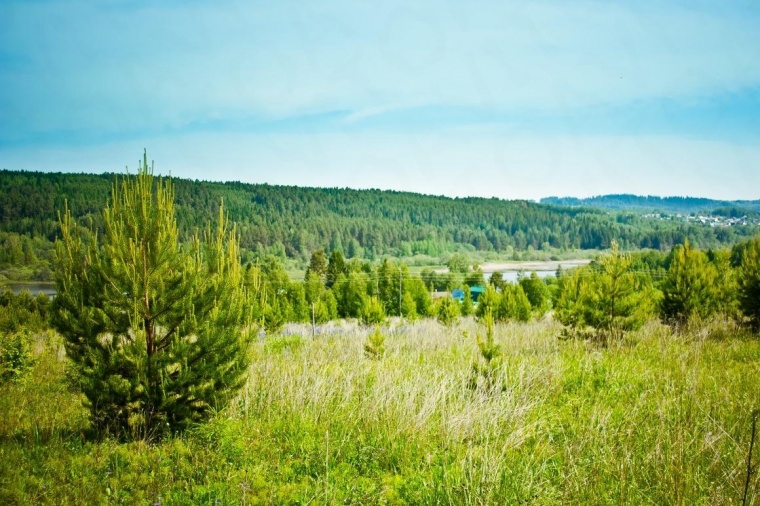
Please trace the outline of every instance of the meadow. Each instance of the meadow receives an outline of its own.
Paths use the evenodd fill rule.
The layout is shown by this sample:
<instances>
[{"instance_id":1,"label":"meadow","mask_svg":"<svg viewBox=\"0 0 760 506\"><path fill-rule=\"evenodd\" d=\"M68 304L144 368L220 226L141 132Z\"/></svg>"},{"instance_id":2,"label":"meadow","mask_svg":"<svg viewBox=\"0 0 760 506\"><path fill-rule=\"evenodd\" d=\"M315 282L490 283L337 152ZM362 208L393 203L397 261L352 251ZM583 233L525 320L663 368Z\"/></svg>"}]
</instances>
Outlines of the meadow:
<instances>
[{"instance_id":1,"label":"meadow","mask_svg":"<svg viewBox=\"0 0 760 506\"><path fill-rule=\"evenodd\" d=\"M484 330L472 318L464 318L450 328L428 319L413 323L395 320L381 330L385 338L377 353L367 354L364 348L374 330L344 321L326 324L312 337L310 326L287 325L281 334L254 341L247 384L229 407L215 414L210 422L157 443L97 438L88 428L88 415L75 388L67 383L60 335L44 330L34 334L34 367L23 377L0 386L0 504L518 504L669 504L700 505L742 504L746 484L752 413L760 407L760 339L723 321L678 331L654 322L606 347L579 339L560 339L561 326L547 318L537 322L496 324L494 337L502 353L495 375L487 383L472 366L483 362L475 337ZM760 472L751 474L745 504L760 505ZM754 465L760 463L760 452L756 447Z\"/></svg>"}]
</instances>

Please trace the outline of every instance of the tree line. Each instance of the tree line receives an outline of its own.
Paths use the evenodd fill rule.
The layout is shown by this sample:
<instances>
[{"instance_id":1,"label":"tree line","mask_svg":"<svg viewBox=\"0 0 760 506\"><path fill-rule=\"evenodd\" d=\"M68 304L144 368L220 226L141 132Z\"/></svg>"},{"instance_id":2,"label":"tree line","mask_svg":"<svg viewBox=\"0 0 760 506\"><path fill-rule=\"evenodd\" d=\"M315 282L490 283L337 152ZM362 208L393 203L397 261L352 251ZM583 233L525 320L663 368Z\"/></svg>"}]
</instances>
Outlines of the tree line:
<instances>
[{"instance_id":1,"label":"tree line","mask_svg":"<svg viewBox=\"0 0 760 506\"><path fill-rule=\"evenodd\" d=\"M535 250L608 249L614 239L625 249L649 248L667 250L687 240L702 249L731 245L751 237L757 227L715 227L643 219L633 214L614 214L600 209L553 206L521 201L474 198L451 198L392 191L289 187L260 184L202 182L178 178L173 180L176 215L180 241L188 241L223 201L231 221L236 223L244 262L270 255L308 261L312 252L322 249L341 252L346 258L375 260L384 256L405 257L424 255L436 257L456 251L496 251L505 253ZM98 175L26 172L0 170L0 264L48 265L52 256L52 242L61 235L57 215L67 202L74 219L81 225L92 224L95 229L103 231L102 204L107 198L116 174ZM45 271L40 269L34 275L45 276Z\"/></svg>"}]
</instances>

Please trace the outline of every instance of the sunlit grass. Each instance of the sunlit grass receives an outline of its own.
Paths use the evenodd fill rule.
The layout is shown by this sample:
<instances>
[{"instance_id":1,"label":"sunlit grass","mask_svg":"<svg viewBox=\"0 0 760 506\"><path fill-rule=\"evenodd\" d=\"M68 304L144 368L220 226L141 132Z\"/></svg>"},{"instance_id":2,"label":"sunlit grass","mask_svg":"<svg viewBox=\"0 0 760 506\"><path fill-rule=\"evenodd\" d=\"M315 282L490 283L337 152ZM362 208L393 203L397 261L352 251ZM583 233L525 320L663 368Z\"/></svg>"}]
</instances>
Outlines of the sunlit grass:
<instances>
[{"instance_id":1,"label":"sunlit grass","mask_svg":"<svg viewBox=\"0 0 760 506\"><path fill-rule=\"evenodd\" d=\"M157 445L87 440L86 413L63 379L63 360L54 338L48 338L36 367L25 381L1 387L0 503L95 504L99 503L198 504L738 504L741 500L745 482L751 411L760 407L760 340L721 325L675 333L655 322L618 344L604 348L582 341L559 341L559 327L551 321L496 326L495 336L503 355L498 388L470 388L473 362L479 361L475 321L466 320L450 330L431 320L410 324L396 321L386 330L382 357L369 358L363 349L371 330L344 323L326 325L313 339L310 326L288 326L283 336L258 340L253 346L249 381L233 405L205 425ZM760 505L760 473L752 476L748 504Z\"/></svg>"}]
</instances>

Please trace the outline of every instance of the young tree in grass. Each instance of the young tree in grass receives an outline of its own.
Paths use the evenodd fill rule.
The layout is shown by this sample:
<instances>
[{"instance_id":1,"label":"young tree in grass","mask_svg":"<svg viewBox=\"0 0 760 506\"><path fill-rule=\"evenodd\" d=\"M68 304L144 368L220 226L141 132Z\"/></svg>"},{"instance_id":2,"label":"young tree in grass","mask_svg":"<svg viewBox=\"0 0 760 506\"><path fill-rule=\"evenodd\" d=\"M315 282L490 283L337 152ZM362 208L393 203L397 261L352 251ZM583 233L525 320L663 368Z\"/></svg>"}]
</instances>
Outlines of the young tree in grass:
<instances>
[{"instance_id":1,"label":"young tree in grass","mask_svg":"<svg viewBox=\"0 0 760 506\"><path fill-rule=\"evenodd\" d=\"M710 262L715 269L716 275L714 287L714 294L717 312L727 317L737 319L741 313L739 306L737 270L731 266L731 250L724 250L722 251L714 251L708 255Z\"/></svg>"},{"instance_id":2,"label":"young tree in grass","mask_svg":"<svg viewBox=\"0 0 760 506\"><path fill-rule=\"evenodd\" d=\"M360 318L363 324L368 325L379 325L384 323L386 315L382 304L378 298L373 296L374 297L366 297L362 306Z\"/></svg>"},{"instance_id":3,"label":"young tree in grass","mask_svg":"<svg viewBox=\"0 0 760 506\"><path fill-rule=\"evenodd\" d=\"M438 321L447 326L452 326L457 320L460 314L459 302L450 297L443 297L438 304L437 317Z\"/></svg>"},{"instance_id":4,"label":"young tree in grass","mask_svg":"<svg viewBox=\"0 0 760 506\"><path fill-rule=\"evenodd\" d=\"M486 289L480 296L478 300L478 305L476 311L476 316L479 318L483 318L488 312L492 315L496 314L501 297L492 286L489 285Z\"/></svg>"},{"instance_id":5,"label":"young tree in grass","mask_svg":"<svg viewBox=\"0 0 760 506\"><path fill-rule=\"evenodd\" d=\"M465 317L473 315L474 309L474 305L471 292L469 286L463 286L464 298L460 309L461 315Z\"/></svg>"},{"instance_id":6,"label":"young tree in grass","mask_svg":"<svg viewBox=\"0 0 760 506\"><path fill-rule=\"evenodd\" d=\"M514 317L517 321L524 322L530 321L531 315L531 304L525 292L520 284L515 284L512 289L514 300L514 306L515 310Z\"/></svg>"},{"instance_id":7,"label":"young tree in grass","mask_svg":"<svg viewBox=\"0 0 760 506\"><path fill-rule=\"evenodd\" d=\"M539 316L542 316L550 309L551 301L549 290L546 284L538 276L534 270L529 276L520 278L519 283L528 299L532 308Z\"/></svg>"},{"instance_id":8,"label":"young tree in grass","mask_svg":"<svg viewBox=\"0 0 760 506\"><path fill-rule=\"evenodd\" d=\"M124 178L113 186L111 197L103 213L104 234L78 227L67 208L61 220L61 238L56 245L57 286L55 326L62 333L73 379L84 394L94 428L119 436L157 437L166 430L177 430L208 417L214 410L224 406L242 385L248 364L247 350L250 336L246 322L246 298L236 232L229 227L222 209L215 230L208 226L202 238L196 237L184 246L178 243L172 182L154 178L145 156L135 178Z\"/></svg>"},{"instance_id":9,"label":"young tree in grass","mask_svg":"<svg viewBox=\"0 0 760 506\"><path fill-rule=\"evenodd\" d=\"M666 279L662 287L663 295L661 306L662 317L667 322L673 324L682 324L693 318L705 318L714 312L716 308L715 294L716 274L715 268L708 260L707 255L700 251L692 249L687 240L683 245L679 245L674 248Z\"/></svg>"},{"instance_id":10,"label":"young tree in grass","mask_svg":"<svg viewBox=\"0 0 760 506\"><path fill-rule=\"evenodd\" d=\"M582 321L597 331L598 336L605 342L609 340L620 340L626 331L636 330L642 326L653 313L657 297L653 289L638 279L631 270L631 257L619 252L617 243L613 241L611 254L601 259L600 264L601 270L583 281L580 290L580 303L583 313Z\"/></svg>"},{"instance_id":11,"label":"young tree in grass","mask_svg":"<svg viewBox=\"0 0 760 506\"><path fill-rule=\"evenodd\" d=\"M752 327L756 330L760 329L760 238L750 240L743 249L739 274L739 300L742 311L749 320Z\"/></svg>"},{"instance_id":12,"label":"young tree in grass","mask_svg":"<svg viewBox=\"0 0 760 506\"><path fill-rule=\"evenodd\" d=\"M558 279L557 298L555 305L554 317L565 326L564 335L574 334L582 330L585 326L581 296L582 283L585 275L590 274L590 269L586 268L578 268L569 273L562 274Z\"/></svg>"},{"instance_id":13,"label":"young tree in grass","mask_svg":"<svg viewBox=\"0 0 760 506\"><path fill-rule=\"evenodd\" d=\"M500 322L506 322L510 320L516 319L516 301L514 295L512 283L505 283L500 294L496 294L496 304L493 310L485 307L479 312L485 316L485 312L491 312L495 321Z\"/></svg>"},{"instance_id":14,"label":"young tree in grass","mask_svg":"<svg viewBox=\"0 0 760 506\"><path fill-rule=\"evenodd\" d=\"M418 316L416 304L412 295L409 291L404 291L402 299L401 308L401 313L403 317L410 321L416 320Z\"/></svg>"}]
</instances>

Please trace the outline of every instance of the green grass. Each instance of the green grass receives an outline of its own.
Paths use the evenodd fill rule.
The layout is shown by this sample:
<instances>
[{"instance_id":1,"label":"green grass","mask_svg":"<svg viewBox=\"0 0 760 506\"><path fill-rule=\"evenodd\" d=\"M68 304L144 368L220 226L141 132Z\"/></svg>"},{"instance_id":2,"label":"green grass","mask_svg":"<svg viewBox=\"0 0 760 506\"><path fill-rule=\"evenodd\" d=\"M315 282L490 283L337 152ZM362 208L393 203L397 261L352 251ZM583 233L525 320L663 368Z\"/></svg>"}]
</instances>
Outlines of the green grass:
<instances>
[{"instance_id":1,"label":"green grass","mask_svg":"<svg viewBox=\"0 0 760 506\"><path fill-rule=\"evenodd\" d=\"M340 331L312 339L309 328L288 327L292 334L255 343L249 382L234 404L207 424L159 444L100 441L88 437L86 413L64 379L65 362L58 339L50 334L39 337L37 363L27 379L0 387L0 504L664 504L705 505L740 504L744 487L752 410L760 407L760 340L721 326L678 334L654 323L615 346L601 349L583 341L558 341L559 327L550 321L496 326L496 337L503 353L501 388L486 391L467 388L478 353L475 322L465 321L449 330L430 320L411 325L396 324L385 332L385 352L380 359L365 358L364 346L369 331L345 323L331 327ZM752 476L747 504L760 505L760 472ZM756 451L754 462L760 469L760 452Z\"/></svg>"}]
</instances>

